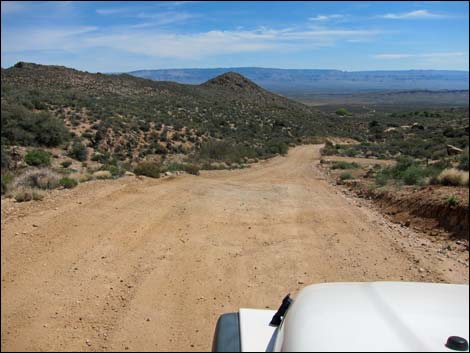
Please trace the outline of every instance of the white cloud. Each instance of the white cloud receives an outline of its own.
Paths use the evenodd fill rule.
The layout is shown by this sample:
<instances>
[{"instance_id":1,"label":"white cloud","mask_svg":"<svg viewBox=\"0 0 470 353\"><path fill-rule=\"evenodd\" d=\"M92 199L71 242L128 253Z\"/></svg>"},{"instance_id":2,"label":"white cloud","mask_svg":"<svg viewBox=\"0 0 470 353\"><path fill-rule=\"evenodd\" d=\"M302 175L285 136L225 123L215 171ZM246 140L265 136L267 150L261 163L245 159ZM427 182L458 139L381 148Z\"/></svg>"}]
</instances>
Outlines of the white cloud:
<instances>
[{"instance_id":1,"label":"white cloud","mask_svg":"<svg viewBox=\"0 0 470 353\"><path fill-rule=\"evenodd\" d=\"M395 14L389 13L379 17L389 19L438 19L447 18L448 16L440 14L432 13L427 10L417 10L409 12Z\"/></svg>"},{"instance_id":2,"label":"white cloud","mask_svg":"<svg viewBox=\"0 0 470 353\"><path fill-rule=\"evenodd\" d=\"M326 21L334 19L341 19L345 17L345 15L338 14L335 14L331 15L318 15L314 17L310 17L309 20L310 21Z\"/></svg>"},{"instance_id":3,"label":"white cloud","mask_svg":"<svg viewBox=\"0 0 470 353\"><path fill-rule=\"evenodd\" d=\"M175 23L189 21L187 20L203 17L199 14L184 12L171 11L155 12L144 11L140 8L122 7L120 8L98 9L97 8L96 13L103 16L116 15L121 15L133 18L146 20L146 22L134 24L129 27L133 28L144 28Z\"/></svg>"},{"instance_id":4,"label":"white cloud","mask_svg":"<svg viewBox=\"0 0 470 353\"><path fill-rule=\"evenodd\" d=\"M152 21L141 24L134 25L134 28L145 27L152 25L161 25L174 23L188 21L186 20L197 18L202 16L200 15L191 13L181 12L173 12L151 13L145 13L143 12L136 15L136 17L143 19L151 20Z\"/></svg>"},{"instance_id":5,"label":"white cloud","mask_svg":"<svg viewBox=\"0 0 470 353\"><path fill-rule=\"evenodd\" d=\"M68 50L77 47L84 35L97 30L97 27L87 26L80 26L78 27L70 27L52 28L38 29L34 31L23 29L13 32L2 32L1 49L2 53L42 50Z\"/></svg>"},{"instance_id":6,"label":"white cloud","mask_svg":"<svg viewBox=\"0 0 470 353\"><path fill-rule=\"evenodd\" d=\"M56 20L56 18L62 19L74 14L75 6L74 1L1 1L1 11L2 19L8 19L8 17L19 16L23 18L45 18L46 16L50 20Z\"/></svg>"},{"instance_id":7,"label":"white cloud","mask_svg":"<svg viewBox=\"0 0 470 353\"><path fill-rule=\"evenodd\" d=\"M114 49L122 50L136 54L142 54L156 57L179 58L195 57L200 58L216 55L237 53L275 50L292 51L302 49L333 45L339 41L351 39L360 39L371 38L377 35L380 31L362 30L328 29L296 31L291 29L283 29L279 30L264 28L253 30L230 30L226 31L216 30L192 34L182 34L159 32L143 29L132 31L125 31L118 33L106 33L94 34L87 39L86 44L92 46L108 46Z\"/></svg>"},{"instance_id":8,"label":"white cloud","mask_svg":"<svg viewBox=\"0 0 470 353\"><path fill-rule=\"evenodd\" d=\"M439 58L460 57L465 56L465 53L461 52L445 52L443 53L437 53L415 54L381 54L373 55L374 58L381 59L394 59L415 58L428 58L430 59L435 58Z\"/></svg>"},{"instance_id":9,"label":"white cloud","mask_svg":"<svg viewBox=\"0 0 470 353\"><path fill-rule=\"evenodd\" d=\"M117 14L126 13L130 11L131 9L126 7L123 7L119 8L110 8L100 9L96 9L96 13L100 15L113 15Z\"/></svg>"},{"instance_id":10,"label":"white cloud","mask_svg":"<svg viewBox=\"0 0 470 353\"><path fill-rule=\"evenodd\" d=\"M205 1L165 1L163 4L166 6L173 7L180 6L192 3L201 3Z\"/></svg>"},{"instance_id":11,"label":"white cloud","mask_svg":"<svg viewBox=\"0 0 470 353\"><path fill-rule=\"evenodd\" d=\"M132 6L118 7L104 8L96 9L96 13L100 15L111 15L124 14L130 16L134 16L138 13L142 11L151 11L157 8L168 10L172 10L176 8L187 4L194 3L201 3L204 1L164 1L162 2L150 2L147 4L142 5L140 4L132 4Z\"/></svg>"},{"instance_id":12,"label":"white cloud","mask_svg":"<svg viewBox=\"0 0 470 353\"><path fill-rule=\"evenodd\" d=\"M164 30L154 26L172 21L183 21L193 16L179 13L172 16L152 16L149 21L131 26L127 26L99 28L89 26L85 27L68 27L36 28L32 29L22 28L14 31L2 32L2 54L49 50L77 52L83 49L91 49L98 48L114 50L156 58L171 58L184 59L189 57L200 59L218 55L252 52L273 51L295 51L335 45L342 41L360 41L371 40L382 32L375 30L364 30L329 28L317 28L295 29L291 28L275 29L261 27L257 29L212 30L198 33L177 33ZM145 17L151 16L147 13Z\"/></svg>"}]
</instances>

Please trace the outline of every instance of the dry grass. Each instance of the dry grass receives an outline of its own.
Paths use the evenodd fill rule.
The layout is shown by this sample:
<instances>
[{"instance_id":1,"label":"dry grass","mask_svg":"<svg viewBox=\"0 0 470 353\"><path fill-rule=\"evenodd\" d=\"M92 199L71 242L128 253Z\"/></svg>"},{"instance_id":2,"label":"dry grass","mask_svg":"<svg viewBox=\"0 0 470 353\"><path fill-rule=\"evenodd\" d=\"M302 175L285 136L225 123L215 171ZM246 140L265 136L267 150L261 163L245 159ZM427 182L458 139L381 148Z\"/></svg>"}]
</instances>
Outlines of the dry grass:
<instances>
[{"instance_id":1,"label":"dry grass","mask_svg":"<svg viewBox=\"0 0 470 353\"><path fill-rule=\"evenodd\" d=\"M44 196L43 195L42 193L38 191L31 188L25 187L20 187L16 189L12 192L14 199L18 202L25 202L33 200L42 200Z\"/></svg>"},{"instance_id":2,"label":"dry grass","mask_svg":"<svg viewBox=\"0 0 470 353\"><path fill-rule=\"evenodd\" d=\"M89 181L93 179L92 175L90 174L84 174L80 175L74 175L75 178L81 183Z\"/></svg>"},{"instance_id":3,"label":"dry grass","mask_svg":"<svg viewBox=\"0 0 470 353\"><path fill-rule=\"evenodd\" d=\"M93 177L95 177L97 179L111 179L112 177L112 176L111 172L107 171L97 171L93 173Z\"/></svg>"},{"instance_id":4,"label":"dry grass","mask_svg":"<svg viewBox=\"0 0 470 353\"><path fill-rule=\"evenodd\" d=\"M47 168L43 168L39 169L29 169L23 173L23 174L16 178L13 184L14 188L26 187L27 188L52 189L57 188L59 185L60 175Z\"/></svg>"},{"instance_id":5,"label":"dry grass","mask_svg":"<svg viewBox=\"0 0 470 353\"><path fill-rule=\"evenodd\" d=\"M469 173L464 171L458 170L453 168L451 169L446 169L439 174L436 179L438 184L449 186L462 186L464 187L469 185Z\"/></svg>"}]
</instances>

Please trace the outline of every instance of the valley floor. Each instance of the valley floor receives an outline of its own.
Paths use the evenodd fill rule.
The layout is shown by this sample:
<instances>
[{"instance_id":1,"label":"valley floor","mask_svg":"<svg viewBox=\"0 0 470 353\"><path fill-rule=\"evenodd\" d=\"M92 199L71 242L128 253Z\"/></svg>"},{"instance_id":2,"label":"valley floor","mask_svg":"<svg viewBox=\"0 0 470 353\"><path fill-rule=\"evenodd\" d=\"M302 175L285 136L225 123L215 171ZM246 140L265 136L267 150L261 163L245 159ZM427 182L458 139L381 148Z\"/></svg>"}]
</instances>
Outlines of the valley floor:
<instances>
[{"instance_id":1,"label":"valley floor","mask_svg":"<svg viewBox=\"0 0 470 353\"><path fill-rule=\"evenodd\" d=\"M188 175L159 179L127 177L112 181L97 181L81 184L75 189L51 192L43 201L19 204L2 199L1 270L1 351L44 350L104 351L108 350L151 351L159 350L182 351L210 350L216 320L220 314L248 307L277 309L283 297L290 292L295 296L300 288L312 283L339 281L413 281L468 283L468 267L451 259L440 260L427 250L426 244L409 235L412 230L404 230L389 222L374 210L364 207L326 182L319 168L320 146L301 146L290 150L286 157L277 157L242 170L203 172L199 177Z\"/></svg>"}]
</instances>

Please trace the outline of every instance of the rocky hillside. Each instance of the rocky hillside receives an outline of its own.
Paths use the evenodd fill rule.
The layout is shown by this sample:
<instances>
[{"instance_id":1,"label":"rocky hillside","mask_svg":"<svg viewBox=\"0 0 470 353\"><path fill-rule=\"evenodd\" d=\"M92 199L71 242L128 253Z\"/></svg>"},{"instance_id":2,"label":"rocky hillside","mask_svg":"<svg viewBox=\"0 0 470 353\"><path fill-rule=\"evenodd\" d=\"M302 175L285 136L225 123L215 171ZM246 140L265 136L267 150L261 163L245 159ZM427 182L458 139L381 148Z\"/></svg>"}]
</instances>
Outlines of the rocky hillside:
<instances>
[{"instance_id":1,"label":"rocky hillside","mask_svg":"<svg viewBox=\"0 0 470 353\"><path fill-rule=\"evenodd\" d=\"M154 154L163 155L179 153L188 154L203 150L207 152L207 144L222 141L229 152L238 151L236 157L262 158L283 151L288 144L300 142L307 137L326 134L331 130L338 132L338 118L329 116L304 105L266 91L241 75L231 72L223 74L200 85L187 85L170 82L157 82L124 74L120 75L91 74L60 66L47 66L20 62L13 67L2 70L2 145L17 145L30 146L45 145L49 147L62 146L69 149L72 142L81 142L89 148L91 158L101 155L111 155L122 161L133 162Z\"/></svg>"}]
</instances>

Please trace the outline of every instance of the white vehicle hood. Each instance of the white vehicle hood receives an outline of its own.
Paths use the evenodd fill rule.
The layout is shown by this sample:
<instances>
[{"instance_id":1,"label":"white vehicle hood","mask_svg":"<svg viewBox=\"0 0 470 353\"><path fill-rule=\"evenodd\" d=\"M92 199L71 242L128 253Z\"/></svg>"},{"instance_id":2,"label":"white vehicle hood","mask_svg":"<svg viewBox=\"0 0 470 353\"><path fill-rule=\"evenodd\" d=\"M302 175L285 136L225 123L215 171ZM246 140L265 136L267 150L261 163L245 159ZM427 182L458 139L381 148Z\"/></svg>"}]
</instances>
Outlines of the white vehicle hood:
<instances>
[{"instance_id":1,"label":"white vehicle hood","mask_svg":"<svg viewBox=\"0 0 470 353\"><path fill-rule=\"evenodd\" d=\"M242 351L405 351L452 351L445 346L448 336L459 336L468 340L469 330L469 287L465 285L393 282L376 282L372 283L334 283L311 285L301 291L289 309L283 322L278 331L268 325L275 311L240 309L240 328Z\"/></svg>"}]
</instances>

